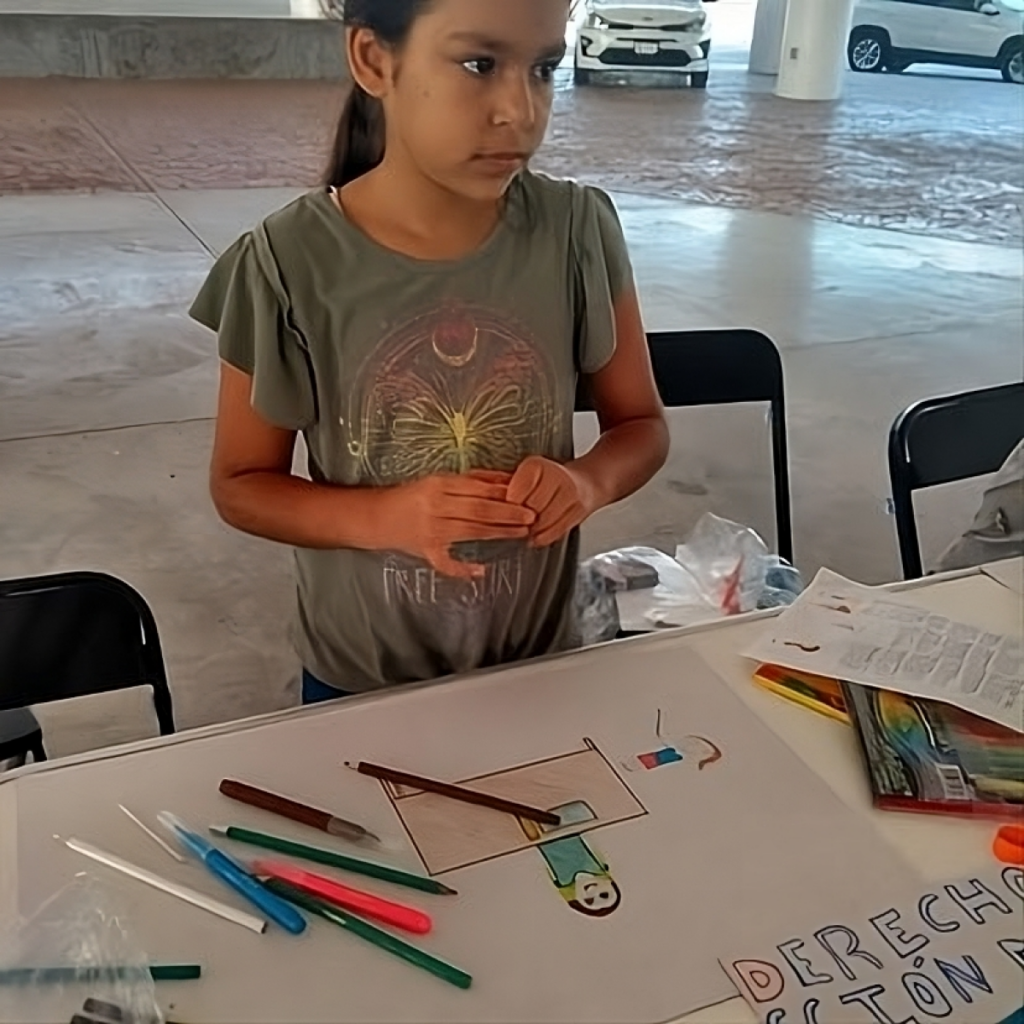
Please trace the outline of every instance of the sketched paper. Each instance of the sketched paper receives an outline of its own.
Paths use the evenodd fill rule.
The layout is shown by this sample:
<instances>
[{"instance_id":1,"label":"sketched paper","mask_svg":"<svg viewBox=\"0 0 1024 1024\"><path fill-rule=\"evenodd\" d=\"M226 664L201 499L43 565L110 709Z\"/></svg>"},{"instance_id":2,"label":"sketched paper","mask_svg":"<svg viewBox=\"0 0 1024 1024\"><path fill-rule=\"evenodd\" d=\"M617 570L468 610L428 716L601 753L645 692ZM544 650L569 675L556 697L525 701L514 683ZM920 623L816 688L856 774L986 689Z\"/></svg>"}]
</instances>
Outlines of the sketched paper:
<instances>
[{"instance_id":1,"label":"sketched paper","mask_svg":"<svg viewBox=\"0 0 1024 1024\"><path fill-rule=\"evenodd\" d=\"M891 595L849 581L824 568L797 602L771 623L767 631L744 655L757 661L929 699L944 701L1019 732L1024 732L1024 639L993 633L945 617Z\"/></svg>"}]
</instances>

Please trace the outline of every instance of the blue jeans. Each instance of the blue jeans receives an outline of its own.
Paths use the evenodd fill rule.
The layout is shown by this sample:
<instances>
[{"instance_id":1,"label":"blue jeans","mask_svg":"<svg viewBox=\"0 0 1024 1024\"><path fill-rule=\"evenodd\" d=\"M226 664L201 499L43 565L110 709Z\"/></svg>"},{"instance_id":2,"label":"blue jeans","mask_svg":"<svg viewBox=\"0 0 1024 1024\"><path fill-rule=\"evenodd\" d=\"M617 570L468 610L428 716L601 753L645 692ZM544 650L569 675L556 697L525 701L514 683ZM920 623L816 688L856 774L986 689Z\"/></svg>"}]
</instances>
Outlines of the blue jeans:
<instances>
[{"instance_id":1,"label":"blue jeans","mask_svg":"<svg viewBox=\"0 0 1024 1024\"><path fill-rule=\"evenodd\" d=\"M303 670L301 691L303 705L312 705L352 695L350 693L340 690L322 682L306 670Z\"/></svg>"}]
</instances>

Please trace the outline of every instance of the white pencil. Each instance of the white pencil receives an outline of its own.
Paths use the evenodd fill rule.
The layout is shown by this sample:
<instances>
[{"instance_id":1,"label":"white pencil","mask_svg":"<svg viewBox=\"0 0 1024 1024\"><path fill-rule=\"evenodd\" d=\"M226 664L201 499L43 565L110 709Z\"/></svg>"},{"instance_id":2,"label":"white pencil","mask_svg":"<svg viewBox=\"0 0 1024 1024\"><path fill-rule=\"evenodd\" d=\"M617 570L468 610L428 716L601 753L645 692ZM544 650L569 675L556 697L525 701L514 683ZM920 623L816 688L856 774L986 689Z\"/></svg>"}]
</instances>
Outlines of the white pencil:
<instances>
[{"instance_id":1,"label":"white pencil","mask_svg":"<svg viewBox=\"0 0 1024 1024\"><path fill-rule=\"evenodd\" d=\"M219 917L258 933L263 933L267 927L266 921L207 896L195 890L163 878L156 874L82 841L72 838L64 841L70 849L159 890L167 893Z\"/></svg>"},{"instance_id":2,"label":"white pencil","mask_svg":"<svg viewBox=\"0 0 1024 1024\"><path fill-rule=\"evenodd\" d=\"M124 805L119 804L119 809L150 838L160 846L167 854L180 863L186 863L186 858L175 850L158 835L147 826Z\"/></svg>"}]
</instances>

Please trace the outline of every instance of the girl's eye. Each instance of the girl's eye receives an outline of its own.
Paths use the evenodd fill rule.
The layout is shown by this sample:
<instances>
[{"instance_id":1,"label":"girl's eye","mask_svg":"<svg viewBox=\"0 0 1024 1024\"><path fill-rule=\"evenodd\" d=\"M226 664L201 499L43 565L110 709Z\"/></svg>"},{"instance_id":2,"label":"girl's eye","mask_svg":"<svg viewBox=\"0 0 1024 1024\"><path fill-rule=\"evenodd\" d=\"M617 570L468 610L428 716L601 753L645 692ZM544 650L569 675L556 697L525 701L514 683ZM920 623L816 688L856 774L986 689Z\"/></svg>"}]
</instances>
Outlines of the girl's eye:
<instances>
[{"instance_id":1,"label":"girl's eye","mask_svg":"<svg viewBox=\"0 0 1024 1024\"><path fill-rule=\"evenodd\" d=\"M476 58L463 62L463 67L473 74L481 76L488 76L494 73L498 64L493 57L483 57L481 58Z\"/></svg>"},{"instance_id":2,"label":"girl's eye","mask_svg":"<svg viewBox=\"0 0 1024 1024\"><path fill-rule=\"evenodd\" d=\"M538 78L545 83L549 83L553 80L560 62L553 61L549 61L536 66L535 72Z\"/></svg>"}]
</instances>

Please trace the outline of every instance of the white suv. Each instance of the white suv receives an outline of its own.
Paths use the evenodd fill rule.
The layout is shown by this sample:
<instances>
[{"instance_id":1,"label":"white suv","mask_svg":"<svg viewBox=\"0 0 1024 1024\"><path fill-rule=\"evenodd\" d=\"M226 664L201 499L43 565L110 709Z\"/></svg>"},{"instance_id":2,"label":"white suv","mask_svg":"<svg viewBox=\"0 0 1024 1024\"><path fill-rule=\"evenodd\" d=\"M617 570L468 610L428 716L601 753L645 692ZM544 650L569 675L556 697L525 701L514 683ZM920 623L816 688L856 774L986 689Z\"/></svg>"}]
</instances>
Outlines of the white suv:
<instances>
[{"instance_id":1,"label":"white suv","mask_svg":"<svg viewBox=\"0 0 1024 1024\"><path fill-rule=\"evenodd\" d=\"M687 76L691 87L707 88L711 39L706 10L701 0L587 0L585 18L579 27L575 55L575 77L577 84L588 84L597 72L663 71Z\"/></svg>"},{"instance_id":2,"label":"white suv","mask_svg":"<svg viewBox=\"0 0 1024 1024\"><path fill-rule=\"evenodd\" d=\"M1024 62L1021 57L1024 44L1024 0L859 0L855 8L848 48L848 61L854 71L899 73L914 63L931 63L999 69L1005 81L1024 85Z\"/></svg>"}]
</instances>

